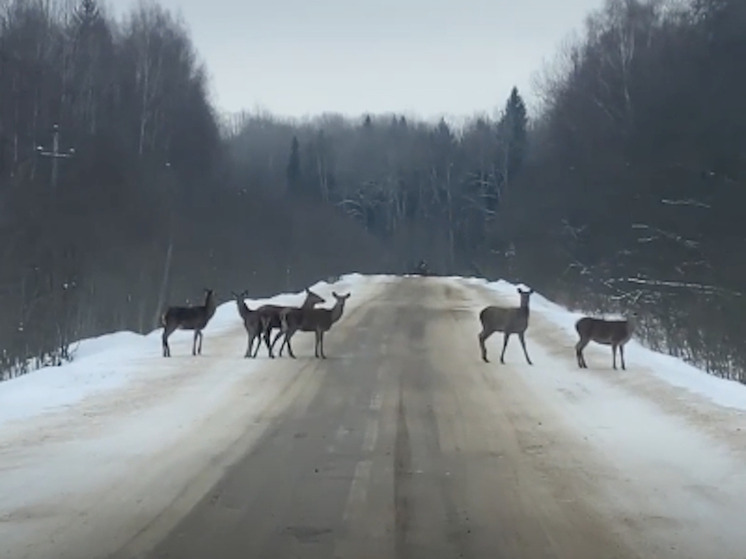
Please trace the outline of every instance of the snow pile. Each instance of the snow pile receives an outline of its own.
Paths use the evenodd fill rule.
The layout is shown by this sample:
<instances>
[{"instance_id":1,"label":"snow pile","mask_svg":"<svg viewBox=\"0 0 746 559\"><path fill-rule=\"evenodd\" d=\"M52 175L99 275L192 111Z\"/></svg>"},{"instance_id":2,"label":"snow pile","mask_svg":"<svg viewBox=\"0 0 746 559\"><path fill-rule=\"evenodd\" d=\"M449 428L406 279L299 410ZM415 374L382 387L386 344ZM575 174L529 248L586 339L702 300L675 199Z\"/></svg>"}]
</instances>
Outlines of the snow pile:
<instances>
[{"instance_id":1,"label":"snow pile","mask_svg":"<svg viewBox=\"0 0 746 559\"><path fill-rule=\"evenodd\" d=\"M0 425L71 406L89 397L117 389L142 376L144 361L161 357L161 327L144 336L128 330L82 340L73 344L73 361L59 366L49 366L0 383ZM333 305L332 291L345 292L353 290L350 306L355 306L355 291L366 285L373 285L390 280L391 276L364 276L360 274L347 274L334 283L320 281L309 287L327 300L318 307L329 307ZM228 299L229 294L221 294L225 301L218 306L215 314L204 330L203 353L209 352L212 337L237 328L242 329L241 320L237 313L235 301ZM305 291L294 293L282 293L270 298L245 300L252 310L264 304L301 305L305 297ZM178 330L169 337L173 358L191 354L193 332Z\"/></svg>"},{"instance_id":2,"label":"snow pile","mask_svg":"<svg viewBox=\"0 0 746 559\"><path fill-rule=\"evenodd\" d=\"M700 396L720 406L746 411L746 386L738 382L714 376L677 358L651 350L641 344L633 338L625 347L625 354L628 370L634 369L638 375L640 369L673 386L683 389L692 394ZM560 328L566 335L569 342L574 345L578 338L574 323L585 314L574 312L551 301L539 293L534 293L531 298L531 311ZM511 283L501 280L491 283L479 278L464 278L463 282L472 285L484 286L499 295L502 300L518 302L517 287L528 288L529 286ZM586 351L601 348L601 361L594 359L598 365L611 368L611 349L607 346L599 346L592 343ZM622 317L618 315L609 314L596 316L610 319ZM569 354L574 360L574 352L571 348Z\"/></svg>"}]
</instances>

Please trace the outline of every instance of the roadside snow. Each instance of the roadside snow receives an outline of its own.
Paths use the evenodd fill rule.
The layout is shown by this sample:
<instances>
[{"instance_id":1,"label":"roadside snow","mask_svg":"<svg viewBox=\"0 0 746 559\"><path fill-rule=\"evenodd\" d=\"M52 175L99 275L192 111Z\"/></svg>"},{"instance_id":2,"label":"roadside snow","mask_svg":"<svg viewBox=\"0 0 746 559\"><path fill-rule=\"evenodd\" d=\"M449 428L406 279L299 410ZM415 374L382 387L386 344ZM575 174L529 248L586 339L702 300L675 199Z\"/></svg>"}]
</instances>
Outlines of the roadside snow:
<instances>
[{"instance_id":1,"label":"roadside snow","mask_svg":"<svg viewBox=\"0 0 746 559\"><path fill-rule=\"evenodd\" d=\"M256 360L243 358L246 335L232 299L220 305L204 333L203 355L191 357L192 333L176 331L170 339L173 358L161 357L160 329L144 336L125 331L80 341L73 363L42 369L0 384L0 555L15 559L46 557L73 559L84 556L87 548L117 549L152 522L167 524L175 519L161 513L168 506L174 516L188 509L222 474L222 468L244 453L300 390L313 391L322 375L304 375L304 360L268 359L263 349ZM345 314L353 312L375 294L387 278L350 274L331 284L321 281L310 287L327 300L321 307L333 305L332 291L352 292ZM300 304L306 293L302 292L246 302L252 308L265 303ZM298 345L306 345L313 340L305 337ZM100 519L107 518L103 530Z\"/></svg>"},{"instance_id":2,"label":"roadside snow","mask_svg":"<svg viewBox=\"0 0 746 559\"><path fill-rule=\"evenodd\" d=\"M719 406L746 411L746 386L738 382L713 376L677 358L648 349L633 338L625 347L625 356L629 371L644 368L644 374L650 374L671 385L703 398ZM584 314L571 311L549 300L538 293L533 293L530 304L532 312L556 325L574 343L578 340L574 325ZM453 277L448 279L456 280L469 285L485 287L499 295L500 300L518 305L517 287L530 287L522 284L515 285L505 281L489 282L480 278L459 278ZM608 367L611 371L611 351L609 347L601 346L591 343L586 351L593 352L595 368ZM619 318L619 315L607 314L605 318ZM568 355L574 359L574 352L570 347Z\"/></svg>"},{"instance_id":3,"label":"roadside snow","mask_svg":"<svg viewBox=\"0 0 746 559\"><path fill-rule=\"evenodd\" d=\"M600 492L599 502L612 510L617 529L639 545L639 556L709 557L714 553L721 557L743 557L743 528L740 519L746 494L746 412L746 385L716 378L675 358L657 353L632 340L627 347L627 371L611 369L611 348L591 343L586 350L589 369L578 369L573 348L577 338L573 323L582 315L568 311L537 293L531 298L531 319L526 339L533 366L527 365L517 340L510 340L503 365L495 360L487 366L490 373L536 403L526 411L537 416L537 429L553 429L574 434L573 440L594 459L582 460L580 451L568 465ZM452 278L457 282L480 288L480 304L518 305L517 286L503 281L489 283L483 280ZM487 341L493 357L501 346L501 337ZM646 532L651 548L638 536Z\"/></svg>"},{"instance_id":4,"label":"roadside snow","mask_svg":"<svg viewBox=\"0 0 746 559\"><path fill-rule=\"evenodd\" d=\"M297 394L317 391L320 374L310 374L294 360L268 360L263 349L256 361L242 358L247 339L233 301L224 302L206 329L202 357L190 356L192 333L176 331L171 338L172 359L161 358L160 329L143 336L126 331L81 341L73 363L43 369L0 385L0 557L73 559L86 554L72 542L83 542L91 548L118 548L155 519L166 524L177 519L160 514L168 506L174 516L185 512L222 474L221 468L246 451ZM620 530L630 529L630 519L643 519L657 529L662 541L680 541L707 557L707 541L696 541L698 523L717 525L726 541L739 541L742 495L746 495L746 478L742 466L746 450L746 387L708 375L672 357L653 352L633 341L628 345L628 371L612 371L609 348L588 346L590 370L578 370L572 348L576 338L574 324L579 316L537 294L533 295L528 347L535 366L526 366L519 344L511 342L506 355L507 367L492 363L494 375L509 374L537 403L527 414L551 414L601 453L614 477L599 481L610 503L618 504ZM346 314L369 302L382 287L401 278L350 274L333 283L319 282L310 287L333 305L332 291L352 293ZM470 278L432 279L479 288L480 300L517 305L516 285ZM252 309L264 303L301 304L304 292L246 302ZM572 465L590 479L598 474L580 462ZM699 399L694 403L681 397L683 391ZM678 524L663 522L674 515ZM654 488L643 494L638 487ZM108 519L103 530L99 518Z\"/></svg>"},{"instance_id":5,"label":"roadside snow","mask_svg":"<svg viewBox=\"0 0 746 559\"><path fill-rule=\"evenodd\" d=\"M72 406L87 398L121 388L136 379L144 377L143 358L161 358L160 328L146 335L123 331L82 340L74 344L74 360L59 367L49 366L0 383L0 429L8 422L20 420ZM229 299L230 294L221 294L226 301L219 305L214 316L204 331L203 353L210 353L211 338L241 326L234 301ZM319 307L330 307L334 302L330 292L334 290L345 291L385 280L387 276L365 276L358 274L349 274L341 277L334 285L321 281L309 287L327 300ZM305 291L294 293L283 293L270 298L246 300L247 305L253 309L264 304L300 305L305 297ZM169 339L175 357L190 354L193 332L175 331ZM355 292L350 304L354 306Z\"/></svg>"}]
</instances>

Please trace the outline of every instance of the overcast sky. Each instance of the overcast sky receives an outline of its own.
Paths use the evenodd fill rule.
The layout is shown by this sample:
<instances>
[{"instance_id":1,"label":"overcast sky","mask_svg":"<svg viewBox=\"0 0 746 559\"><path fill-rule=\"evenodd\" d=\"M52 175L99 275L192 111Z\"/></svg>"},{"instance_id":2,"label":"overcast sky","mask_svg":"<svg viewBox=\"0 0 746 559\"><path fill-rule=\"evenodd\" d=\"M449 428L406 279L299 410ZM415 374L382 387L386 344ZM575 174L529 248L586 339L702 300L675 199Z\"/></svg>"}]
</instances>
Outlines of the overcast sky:
<instances>
[{"instance_id":1,"label":"overcast sky","mask_svg":"<svg viewBox=\"0 0 746 559\"><path fill-rule=\"evenodd\" d=\"M441 114L467 116L479 112L493 113L502 104L515 84L531 104L532 74L541 68L543 59L551 60L563 38L574 29L580 29L587 13L603 4L603 0L160 0L160 4L180 13L192 33L193 41L210 74L212 99L218 109L232 111L261 107L279 115L300 116L330 111L351 115L395 111L430 119ZM121 14L140 0L110 0L107 4Z\"/></svg>"}]
</instances>

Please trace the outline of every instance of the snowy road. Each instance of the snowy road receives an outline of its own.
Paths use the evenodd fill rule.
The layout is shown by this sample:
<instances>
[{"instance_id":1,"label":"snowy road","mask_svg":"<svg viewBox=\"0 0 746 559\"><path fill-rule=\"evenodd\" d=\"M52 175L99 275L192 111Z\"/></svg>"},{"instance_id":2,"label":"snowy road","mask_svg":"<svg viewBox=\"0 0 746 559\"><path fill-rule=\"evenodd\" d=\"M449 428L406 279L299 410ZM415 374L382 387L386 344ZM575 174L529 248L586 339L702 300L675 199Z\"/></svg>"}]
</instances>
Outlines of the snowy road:
<instances>
[{"instance_id":1,"label":"snowy road","mask_svg":"<svg viewBox=\"0 0 746 559\"><path fill-rule=\"evenodd\" d=\"M312 335L299 333L294 344L299 360L242 360L245 338L234 306L222 308L213 327L206 331L202 358L188 357L189 335L172 338L173 359L161 359L157 335L141 339L132 351L101 351L100 368L114 355L125 375L115 378L102 374L101 389L78 398L61 395L57 404L37 413L17 408L0 427L0 557L6 559L303 557L308 558L626 558L743 558L746 542L741 517L746 508L746 388L703 376L697 391L684 388L692 372L635 345L628 350L628 371L611 371L609 349L589 346L586 357L591 369L578 371L567 326L573 319L538 303L533 308L526 343L535 366L527 366L516 340L511 341L504 366L497 362L501 342L497 334L487 342L493 364L479 360L477 311L495 300L518 303L513 288L496 290L466 279L357 277L319 291L326 298L333 289L353 292L343 319L327 338L327 361L312 359ZM0 409L43 389L49 370L0 385Z\"/></svg>"}]
</instances>

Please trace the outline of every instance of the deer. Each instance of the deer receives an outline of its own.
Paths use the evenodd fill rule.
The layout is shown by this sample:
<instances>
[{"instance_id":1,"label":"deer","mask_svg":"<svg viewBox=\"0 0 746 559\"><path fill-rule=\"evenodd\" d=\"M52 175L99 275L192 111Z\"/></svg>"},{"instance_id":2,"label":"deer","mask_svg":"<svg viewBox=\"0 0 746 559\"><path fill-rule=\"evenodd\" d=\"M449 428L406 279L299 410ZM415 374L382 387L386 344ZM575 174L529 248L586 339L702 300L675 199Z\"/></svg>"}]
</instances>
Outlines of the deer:
<instances>
[{"instance_id":1,"label":"deer","mask_svg":"<svg viewBox=\"0 0 746 559\"><path fill-rule=\"evenodd\" d=\"M251 311L246 304L245 299L248 295L248 291L246 290L240 294L231 292L236 302L239 313L243 321L248 337L248 343L246 352L244 358L252 357L256 357L256 353L252 356L251 351L255 338L257 341L257 353L261 342L261 335L263 331L263 323L261 314L256 310Z\"/></svg>"},{"instance_id":2,"label":"deer","mask_svg":"<svg viewBox=\"0 0 746 559\"><path fill-rule=\"evenodd\" d=\"M203 336L202 331L213 316L216 310L216 302L214 290L205 288L205 300L202 306L170 306L161 317L161 322L164 329L162 335L162 341L163 357L171 357L170 348L168 344L168 337L177 329L194 331L194 337L192 351L192 355L201 354ZM197 338L199 338L199 346L197 347Z\"/></svg>"},{"instance_id":3,"label":"deer","mask_svg":"<svg viewBox=\"0 0 746 559\"><path fill-rule=\"evenodd\" d=\"M613 369L617 370L616 361L617 347L620 355L622 370L626 370L624 355L624 346L633 336L637 313L633 312L628 319L610 320L585 316L576 321L575 328L580 338L575 347L577 360L579 368L588 368L582 350L592 341L602 345L611 345L613 357Z\"/></svg>"},{"instance_id":4,"label":"deer","mask_svg":"<svg viewBox=\"0 0 746 559\"><path fill-rule=\"evenodd\" d=\"M259 307L256 311L260 314L262 322L262 332L265 343L270 358L274 358L273 349L277 341L282 334L281 321L280 315L283 310L300 308L302 309L313 308L314 306L325 302L326 300L308 288L305 288L306 297L301 307L294 307L269 304ZM273 328L280 329L271 344L269 340ZM255 351L254 357L258 353L261 343L261 339Z\"/></svg>"},{"instance_id":5,"label":"deer","mask_svg":"<svg viewBox=\"0 0 746 559\"><path fill-rule=\"evenodd\" d=\"M499 361L504 365L504 356L511 334L517 334L523 349L526 360L529 365L533 364L527 352L525 341L525 332L528 326L529 318L529 299L534 290L530 289L526 291L518 287L517 290L520 296L520 306L516 308L510 308L498 306L487 306L479 314L482 330L478 335L482 358L484 362L489 362L485 342L494 332L503 332L504 336L502 352Z\"/></svg>"},{"instance_id":6,"label":"deer","mask_svg":"<svg viewBox=\"0 0 746 559\"><path fill-rule=\"evenodd\" d=\"M304 308L297 309L287 308L281 314L281 332L285 336L279 352L281 357L283 349L286 345L291 358L295 358L290 342L296 331L315 332L315 357L326 359L323 346L324 335L343 315L345 304L351 293L340 295L333 291L332 296L336 299L335 305L330 309Z\"/></svg>"}]
</instances>

